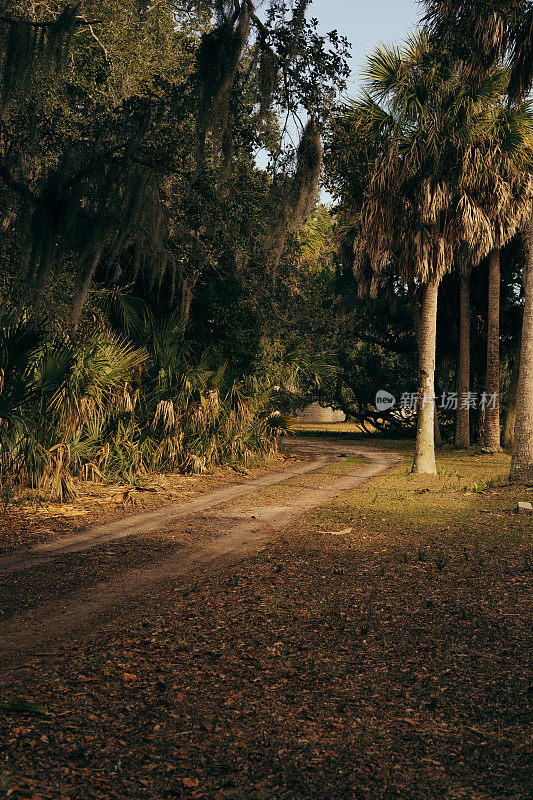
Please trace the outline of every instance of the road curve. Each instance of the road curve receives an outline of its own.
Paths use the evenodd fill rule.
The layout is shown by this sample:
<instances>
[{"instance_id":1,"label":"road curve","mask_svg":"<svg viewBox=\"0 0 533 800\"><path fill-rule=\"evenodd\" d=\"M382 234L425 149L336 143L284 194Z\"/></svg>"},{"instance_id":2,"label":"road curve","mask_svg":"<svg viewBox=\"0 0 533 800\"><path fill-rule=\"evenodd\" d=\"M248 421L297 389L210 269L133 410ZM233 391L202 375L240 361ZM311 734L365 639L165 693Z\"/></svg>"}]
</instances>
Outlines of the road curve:
<instances>
[{"instance_id":1,"label":"road curve","mask_svg":"<svg viewBox=\"0 0 533 800\"><path fill-rule=\"evenodd\" d=\"M166 581L185 576L199 569L252 554L262 548L280 531L306 512L328 502L392 468L402 460L401 455L345 441L297 438L290 441L289 449L307 457L308 461L281 472L206 494L186 504L170 504L162 508L103 525L92 526L74 537L66 538L0 559L0 576L7 582L46 564L68 570L75 554L129 538L133 548L140 537L157 531L159 537L166 531L175 531L185 524L198 530L193 546L180 546L140 567L116 569L113 576L74 592L62 601L44 602L32 611L21 611L3 622L0 650L0 671L18 668L35 654L68 646L97 628L100 621L124 614L127 603L146 592L152 592ZM354 456L362 456L364 461L356 464L320 485L320 470L329 465L345 461ZM282 498L271 501L261 493L280 486Z\"/></svg>"}]
</instances>

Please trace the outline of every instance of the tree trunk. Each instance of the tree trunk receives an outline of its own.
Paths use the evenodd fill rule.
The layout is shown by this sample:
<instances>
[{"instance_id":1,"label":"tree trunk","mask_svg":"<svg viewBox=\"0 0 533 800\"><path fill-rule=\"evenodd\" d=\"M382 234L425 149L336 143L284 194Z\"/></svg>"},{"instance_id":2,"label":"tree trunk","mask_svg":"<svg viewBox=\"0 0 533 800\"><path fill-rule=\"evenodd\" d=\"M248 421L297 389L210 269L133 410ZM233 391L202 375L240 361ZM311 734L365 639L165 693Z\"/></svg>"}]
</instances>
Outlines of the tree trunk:
<instances>
[{"instance_id":1,"label":"tree trunk","mask_svg":"<svg viewBox=\"0 0 533 800\"><path fill-rule=\"evenodd\" d=\"M439 421L437 408L435 405L434 414L434 437L435 445L438 447L442 446L442 438Z\"/></svg>"},{"instance_id":2,"label":"tree trunk","mask_svg":"<svg viewBox=\"0 0 533 800\"><path fill-rule=\"evenodd\" d=\"M518 395L519 358L518 354L514 362L510 379L510 387L509 402L503 427L502 438L503 447L512 450L514 443L514 432L516 416Z\"/></svg>"},{"instance_id":3,"label":"tree trunk","mask_svg":"<svg viewBox=\"0 0 533 800\"><path fill-rule=\"evenodd\" d=\"M522 332L520 363L517 396L517 406L514 439L513 455L510 478L511 482L520 482L529 483L533 482L533 212L531 213L530 228L529 251L526 278L526 293Z\"/></svg>"},{"instance_id":4,"label":"tree trunk","mask_svg":"<svg viewBox=\"0 0 533 800\"><path fill-rule=\"evenodd\" d=\"M193 296L192 288L187 278L183 277L182 280L182 285L180 313L180 326L184 334L189 323L191 305Z\"/></svg>"},{"instance_id":5,"label":"tree trunk","mask_svg":"<svg viewBox=\"0 0 533 800\"><path fill-rule=\"evenodd\" d=\"M99 245L97 248L90 261L86 266L78 286L77 294L75 295L72 313L72 321L77 328L82 312L90 290L93 278L100 261L103 251L103 245Z\"/></svg>"},{"instance_id":6,"label":"tree trunk","mask_svg":"<svg viewBox=\"0 0 533 800\"><path fill-rule=\"evenodd\" d=\"M413 303L412 309L414 326L416 339L418 348L420 348L421 316L420 309L417 304ZM434 441L436 446L441 447L443 442L442 438L438 415L437 407L435 405L434 414Z\"/></svg>"},{"instance_id":7,"label":"tree trunk","mask_svg":"<svg viewBox=\"0 0 533 800\"><path fill-rule=\"evenodd\" d=\"M493 250L489 257L488 317L487 350L486 391L487 399L484 434L484 449L490 452L497 452L501 449L500 436L500 366L499 362L500 352L500 250Z\"/></svg>"},{"instance_id":8,"label":"tree trunk","mask_svg":"<svg viewBox=\"0 0 533 800\"><path fill-rule=\"evenodd\" d=\"M467 449L470 445L470 411L467 403L463 403L462 399L470 390L470 327L471 323L470 310L470 275L461 275L460 280L460 335L458 359L457 392L458 402L456 420L455 445L457 449Z\"/></svg>"},{"instance_id":9,"label":"tree trunk","mask_svg":"<svg viewBox=\"0 0 533 800\"><path fill-rule=\"evenodd\" d=\"M419 379L417 432L414 463L412 469L413 473L436 475L434 429L435 399L434 381L436 348L437 309L439 282L435 280L427 283L422 287L422 301L419 342Z\"/></svg>"}]
</instances>

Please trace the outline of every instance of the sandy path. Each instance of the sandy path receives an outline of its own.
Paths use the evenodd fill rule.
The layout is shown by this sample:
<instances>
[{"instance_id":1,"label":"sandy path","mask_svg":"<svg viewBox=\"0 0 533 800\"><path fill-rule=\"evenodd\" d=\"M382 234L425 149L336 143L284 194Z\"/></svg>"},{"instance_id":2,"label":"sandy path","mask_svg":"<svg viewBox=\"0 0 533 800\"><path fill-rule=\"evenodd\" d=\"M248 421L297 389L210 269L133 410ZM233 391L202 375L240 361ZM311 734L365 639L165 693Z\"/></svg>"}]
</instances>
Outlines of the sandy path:
<instances>
[{"instance_id":1,"label":"sandy path","mask_svg":"<svg viewBox=\"0 0 533 800\"><path fill-rule=\"evenodd\" d=\"M402 459L397 454L342 442L296 439L291 441L291 448L313 460L281 472L204 495L184 505L172 504L160 509L101 526L93 526L75 537L37 546L31 550L0 559L0 574L11 575L15 581L19 574L54 561L60 571L65 558L131 536L131 546L135 546L136 537L156 532L158 537L185 524L199 533L192 546L180 546L140 567L132 569L118 563L108 579L93 584L59 602L44 603L35 611L16 614L3 624L0 648L0 668L9 670L27 662L32 655L74 645L75 640L88 635L101 622L127 615L127 605L146 592L153 593L158 585L216 563L245 556L264 547L275 534L307 511L322 505L389 469ZM339 476L323 475L319 471L328 465L341 462L353 456L364 456L365 461L344 469Z\"/></svg>"}]
</instances>

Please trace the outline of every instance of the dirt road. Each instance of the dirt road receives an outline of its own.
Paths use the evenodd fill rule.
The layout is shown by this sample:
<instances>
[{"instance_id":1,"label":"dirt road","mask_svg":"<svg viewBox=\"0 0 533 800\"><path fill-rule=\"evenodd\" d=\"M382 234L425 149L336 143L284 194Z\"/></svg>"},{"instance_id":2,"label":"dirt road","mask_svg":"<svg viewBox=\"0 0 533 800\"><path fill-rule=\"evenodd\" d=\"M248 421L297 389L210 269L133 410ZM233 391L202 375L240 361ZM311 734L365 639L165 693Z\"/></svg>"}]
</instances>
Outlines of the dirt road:
<instances>
[{"instance_id":1,"label":"dirt road","mask_svg":"<svg viewBox=\"0 0 533 800\"><path fill-rule=\"evenodd\" d=\"M264 470L253 477L272 477L268 484L249 481L225 499L205 494L208 481L195 482L194 511L168 507L164 525L144 516L130 517L136 532L115 539L127 530L92 529L72 548L59 528L51 534L63 545L37 551L46 561L21 552L0 580L0 642L6 645L0 677L0 796L20 800L319 800L531 800L530 728L532 555L530 522L512 511L524 491L499 483L509 457L440 450L438 478L408 476L412 447L385 442L382 447L402 451L404 460L386 473L358 485L393 460L352 446L301 442L299 457L286 459L292 478ZM471 490L484 480L486 492Z\"/></svg>"},{"instance_id":2,"label":"dirt road","mask_svg":"<svg viewBox=\"0 0 533 800\"><path fill-rule=\"evenodd\" d=\"M218 562L245 556L266 546L268 541L298 517L391 468L402 459L396 454L347 442L293 439L289 449L307 459L281 472L204 495L183 505L171 504L157 510L99 526L93 526L73 537L38 546L0 559L0 597L4 606L0 663L2 669L17 668L34 654L57 650L57 646L66 646L95 627L99 619L108 619L127 614L126 605L143 593L155 591L157 585ZM92 568L102 553L107 553L105 570Z\"/></svg>"}]
</instances>

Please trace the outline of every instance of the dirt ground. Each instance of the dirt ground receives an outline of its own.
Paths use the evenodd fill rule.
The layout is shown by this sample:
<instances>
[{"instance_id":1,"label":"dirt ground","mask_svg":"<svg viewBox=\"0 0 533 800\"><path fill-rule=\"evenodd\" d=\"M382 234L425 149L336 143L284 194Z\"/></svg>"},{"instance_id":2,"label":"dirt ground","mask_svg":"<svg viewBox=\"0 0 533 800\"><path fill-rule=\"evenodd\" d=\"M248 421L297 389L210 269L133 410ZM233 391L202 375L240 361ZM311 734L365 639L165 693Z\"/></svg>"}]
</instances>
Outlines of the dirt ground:
<instances>
[{"instance_id":1,"label":"dirt ground","mask_svg":"<svg viewBox=\"0 0 533 800\"><path fill-rule=\"evenodd\" d=\"M294 519L279 532L273 527L256 552L162 580L69 640L53 642L0 674L0 794L17 799L166 798L341 800L441 800L524 800L531 797L531 698L531 612L533 519L514 514L517 499L531 499L531 489L513 490L502 483L509 459L444 451L439 455L440 478L422 479L408 475L410 447L392 444L390 450L402 449L403 461L391 470ZM96 578L106 580L143 555L137 539L127 539L45 567L56 572L58 612L75 598L75 585L89 591ZM4 591L20 592L8 616L23 612L32 587L15 588L24 579L24 571L5 577ZM332 463L324 466L318 489L359 465ZM268 489L261 503L288 507L287 486ZM317 489L317 478L293 491ZM162 562L168 542L158 536ZM226 518L243 509L239 498Z\"/></svg>"},{"instance_id":2,"label":"dirt ground","mask_svg":"<svg viewBox=\"0 0 533 800\"><path fill-rule=\"evenodd\" d=\"M198 492L186 502L170 503L150 511L87 527L69 536L62 535L52 541L0 557L0 615L3 624L0 669L11 663L20 664L25 653L46 648L50 639L66 639L87 628L97 626L102 615L116 614L118 607L139 595L146 596L166 579L189 573L228 557L244 557L272 540L274 532L282 529L304 513L380 474L398 461L399 456L372 448L327 442L291 440L291 457L286 459L283 470L207 492Z\"/></svg>"},{"instance_id":3,"label":"dirt ground","mask_svg":"<svg viewBox=\"0 0 533 800\"><path fill-rule=\"evenodd\" d=\"M159 474L151 475L137 485L76 482L77 497L68 503L36 501L29 495L23 495L0 516L0 556L14 550L52 541L80 532L89 525L124 519L172 503L187 502L203 494L232 486L246 480L251 480L275 473L286 468L288 458L292 464L293 456L274 456L268 463L252 464L248 469L214 468L212 473L201 475Z\"/></svg>"}]
</instances>

